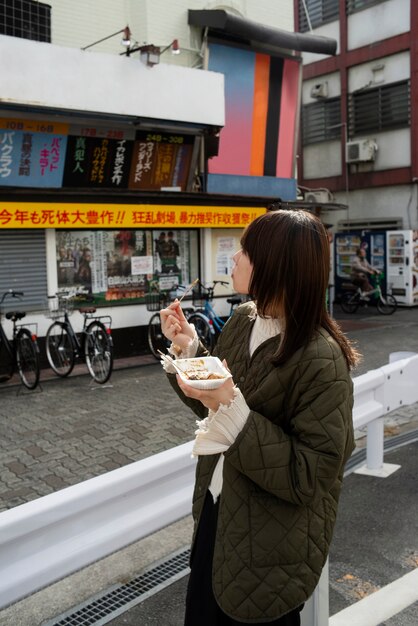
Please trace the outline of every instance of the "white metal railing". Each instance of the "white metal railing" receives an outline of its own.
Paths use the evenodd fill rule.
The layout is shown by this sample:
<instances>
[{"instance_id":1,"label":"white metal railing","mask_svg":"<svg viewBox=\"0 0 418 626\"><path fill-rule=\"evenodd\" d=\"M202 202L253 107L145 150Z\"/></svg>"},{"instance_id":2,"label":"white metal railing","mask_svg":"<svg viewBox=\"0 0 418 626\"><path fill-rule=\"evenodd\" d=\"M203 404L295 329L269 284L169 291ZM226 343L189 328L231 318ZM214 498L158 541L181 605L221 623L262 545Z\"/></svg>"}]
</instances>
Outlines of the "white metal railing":
<instances>
[{"instance_id":1,"label":"white metal railing","mask_svg":"<svg viewBox=\"0 0 418 626\"><path fill-rule=\"evenodd\" d=\"M14 508L0 514L0 609L101 558L132 543L185 516L190 513L195 461L191 458L192 442L190 442L99 476Z\"/></svg>"},{"instance_id":2,"label":"white metal railing","mask_svg":"<svg viewBox=\"0 0 418 626\"><path fill-rule=\"evenodd\" d=\"M412 404L418 401L418 354L412 353L391 353L389 364L369 372L354 379L354 397L353 420L354 428L359 428L367 426L367 437L366 464L357 470L359 472L379 476L386 476L399 467L383 463L384 423L383 416L401 406Z\"/></svg>"},{"instance_id":3,"label":"white metal railing","mask_svg":"<svg viewBox=\"0 0 418 626\"><path fill-rule=\"evenodd\" d=\"M0 514L0 608L4 607L182 518L190 514L195 462L191 457L192 442L190 442L6 511ZM369 470L380 473L383 468L383 416L398 406L418 402L418 355L396 361L354 379L354 424L356 428L367 425L367 465ZM327 571L326 567L322 581L311 601L305 606L303 623L312 626L324 626L328 624Z\"/></svg>"}]
</instances>

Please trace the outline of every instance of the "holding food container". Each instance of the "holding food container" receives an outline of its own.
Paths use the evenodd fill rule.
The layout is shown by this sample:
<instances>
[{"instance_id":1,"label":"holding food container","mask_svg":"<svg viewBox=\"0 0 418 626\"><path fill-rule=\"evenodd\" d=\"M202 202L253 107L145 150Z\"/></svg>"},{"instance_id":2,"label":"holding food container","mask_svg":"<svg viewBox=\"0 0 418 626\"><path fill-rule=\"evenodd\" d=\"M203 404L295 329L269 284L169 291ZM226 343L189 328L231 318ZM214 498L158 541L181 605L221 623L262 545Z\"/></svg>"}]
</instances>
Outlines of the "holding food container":
<instances>
[{"instance_id":1,"label":"holding food container","mask_svg":"<svg viewBox=\"0 0 418 626\"><path fill-rule=\"evenodd\" d=\"M174 359L164 357L169 381L181 400L199 417L192 453L198 457L193 503L194 531L184 626L231 626L254 623L260 626L299 626L302 607L314 590L327 557L335 520L345 463L354 448L352 417L353 387L349 371L359 357L328 312L325 304L329 273L329 243L325 226L312 213L302 210L272 210L252 221L241 238L241 249L233 256L232 282L237 294L251 294L253 300L238 307L223 328L210 357L176 300L160 312L162 331L172 343L169 350Z\"/></svg>"}]
</instances>

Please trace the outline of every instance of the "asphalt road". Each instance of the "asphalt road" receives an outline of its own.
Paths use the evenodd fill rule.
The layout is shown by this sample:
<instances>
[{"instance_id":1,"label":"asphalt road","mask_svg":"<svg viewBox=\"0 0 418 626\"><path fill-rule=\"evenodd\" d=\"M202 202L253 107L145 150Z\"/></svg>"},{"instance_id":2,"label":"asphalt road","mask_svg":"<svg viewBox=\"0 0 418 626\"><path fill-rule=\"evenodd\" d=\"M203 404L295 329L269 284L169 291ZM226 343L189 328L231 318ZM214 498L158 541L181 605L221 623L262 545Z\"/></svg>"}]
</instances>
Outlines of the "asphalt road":
<instances>
[{"instance_id":1,"label":"asphalt road","mask_svg":"<svg viewBox=\"0 0 418 626\"><path fill-rule=\"evenodd\" d=\"M330 554L329 576L330 580L330 616L405 574L418 566L418 497L417 493L418 441L387 454L384 461L401 465L400 469L387 479L365 477L354 473L346 477L339 508L339 515ZM110 626L182 626L184 609L184 598L187 582L187 576L166 589L151 597L119 617L109 622ZM380 626L418 626L418 602L385 622Z\"/></svg>"}]
</instances>

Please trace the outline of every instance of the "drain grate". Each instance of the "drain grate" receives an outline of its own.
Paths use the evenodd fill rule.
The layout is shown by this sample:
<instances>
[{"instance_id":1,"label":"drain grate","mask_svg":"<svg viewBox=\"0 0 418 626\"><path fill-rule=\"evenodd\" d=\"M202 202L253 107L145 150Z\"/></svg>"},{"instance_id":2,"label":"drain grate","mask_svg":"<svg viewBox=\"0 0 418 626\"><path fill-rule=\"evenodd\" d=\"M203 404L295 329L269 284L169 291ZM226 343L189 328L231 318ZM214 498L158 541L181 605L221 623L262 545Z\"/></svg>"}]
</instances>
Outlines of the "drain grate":
<instances>
[{"instance_id":1,"label":"drain grate","mask_svg":"<svg viewBox=\"0 0 418 626\"><path fill-rule=\"evenodd\" d=\"M41 626L101 626L109 622L132 607L138 604L189 573L189 564L190 548L183 548L162 561L155 563L148 569L128 583L112 587L81 604L45 623Z\"/></svg>"}]
</instances>

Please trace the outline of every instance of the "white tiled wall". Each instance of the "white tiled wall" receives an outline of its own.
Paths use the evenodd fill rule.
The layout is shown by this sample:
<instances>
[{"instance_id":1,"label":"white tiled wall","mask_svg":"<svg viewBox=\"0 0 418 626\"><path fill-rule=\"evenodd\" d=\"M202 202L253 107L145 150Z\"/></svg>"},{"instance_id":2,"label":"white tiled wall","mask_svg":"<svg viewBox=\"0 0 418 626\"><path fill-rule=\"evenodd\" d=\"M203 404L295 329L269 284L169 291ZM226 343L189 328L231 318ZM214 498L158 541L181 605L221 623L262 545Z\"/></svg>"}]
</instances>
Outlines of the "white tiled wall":
<instances>
[{"instance_id":1,"label":"white tiled wall","mask_svg":"<svg viewBox=\"0 0 418 626\"><path fill-rule=\"evenodd\" d=\"M120 30L129 25L134 39L140 44L168 45L173 39L178 38L184 50L183 54L173 57L167 51L162 61L190 65L198 59L198 55L187 51L186 48L199 49L199 34L189 27L187 21L187 9L225 9L242 16L266 25L286 30L293 31L293 0L232 0L225 2L195 0L49 0L52 10L52 44L81 48ZM125 50L121 45L121 36L117 35L91 48L92 51L113 53L117 54Z\"/></svg>"}]
</instances>

